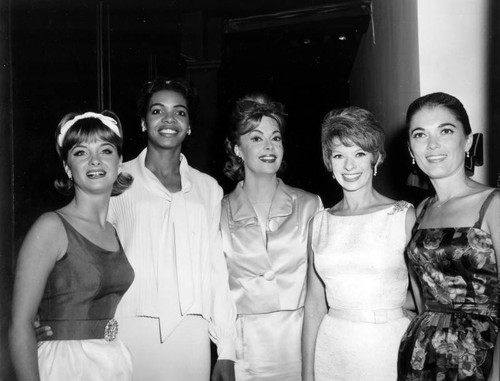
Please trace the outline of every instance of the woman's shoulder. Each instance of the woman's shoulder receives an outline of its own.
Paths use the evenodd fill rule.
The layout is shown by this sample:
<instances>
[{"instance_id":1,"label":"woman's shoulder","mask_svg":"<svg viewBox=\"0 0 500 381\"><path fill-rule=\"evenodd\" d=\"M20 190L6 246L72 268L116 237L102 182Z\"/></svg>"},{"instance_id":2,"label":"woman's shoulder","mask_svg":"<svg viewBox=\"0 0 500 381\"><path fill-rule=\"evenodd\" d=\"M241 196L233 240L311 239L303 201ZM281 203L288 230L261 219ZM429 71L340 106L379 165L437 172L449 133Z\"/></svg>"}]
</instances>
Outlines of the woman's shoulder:
<instances>
[{"instance_id":1,"label":"woman's shoulder","mask_svg":"<svg viewBox=\"0 0 500 381\"><path fill-rule=\"evenodd\" d=\"M221 189L220 185L214 177L193 167L189 166L190 174L197 185L204 187L209 187L205 190L217 190Z\"/></svg>"},{"instance_id":2,"label":"woman's shoulder","mask_svg":"<svg viewBox=\"0 0 500 381\"><path fill-rule=\"evenodd\" d=\"M53 232L64 231L64 224L60 215L57 211L51 211L42 214L38 218L33 225L32 228L43 230L49 232Z\"/></svg>"},{"instance_id":3,"label":"woman's shoulder","mask_svg":"<svg viewBox=\"0 0 500 381\"><path fill-rule=\"evenodd\" d=\"M33 224L27 234L23 243L23 247L29 249L21 251L37 254L41 252L48 254L53 253L55 257L59 258L64 252L68 243L68 239L62 219L56 212L46 212L39 217Z\"/></svg>"},{"instance_id":4,"label":"woman's shoulder","mask_svg":"<svg viewBox=\"0 0 500 381\"><path fill-rule=\"evenodd\" d=\"M485 218L493 224L500 228L500 188L490 188L488 193L484 200L482 208L484 208Z\"/></svg>"},{"instance_id":5,"label":"woman's shoulder","mask_svg":"<svg viewBox=\"0 0 500 381\"><path fill-rule=\"evenodd\" d=\"M286 189L291 193L295 194L295 195L297 199L302 201L317 202L321 202L321 200L320 196L311 192L295 187L282 183L284 188Z\"/></svg>"}]
</instances>

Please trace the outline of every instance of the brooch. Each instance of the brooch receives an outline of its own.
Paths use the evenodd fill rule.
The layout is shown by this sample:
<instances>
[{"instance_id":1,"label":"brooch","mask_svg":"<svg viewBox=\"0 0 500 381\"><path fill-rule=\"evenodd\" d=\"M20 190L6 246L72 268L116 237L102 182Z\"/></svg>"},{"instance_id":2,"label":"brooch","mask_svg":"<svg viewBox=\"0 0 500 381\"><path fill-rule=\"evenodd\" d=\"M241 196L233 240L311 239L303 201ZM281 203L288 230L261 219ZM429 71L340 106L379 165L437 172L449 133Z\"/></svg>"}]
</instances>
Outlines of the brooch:
<instances>
[{"instance_id":1,"label":"brooch","mask_svg":"<svg viewBox=\"0 0 500 381\"><path fill-rule=\"evenodd\" d=\"M117 321L113 318L114 319L109 320L105 327L104 332L104 339L109 342L114 340L117 336L118 332L118 325Z\"/></svg>"}]
</instances>

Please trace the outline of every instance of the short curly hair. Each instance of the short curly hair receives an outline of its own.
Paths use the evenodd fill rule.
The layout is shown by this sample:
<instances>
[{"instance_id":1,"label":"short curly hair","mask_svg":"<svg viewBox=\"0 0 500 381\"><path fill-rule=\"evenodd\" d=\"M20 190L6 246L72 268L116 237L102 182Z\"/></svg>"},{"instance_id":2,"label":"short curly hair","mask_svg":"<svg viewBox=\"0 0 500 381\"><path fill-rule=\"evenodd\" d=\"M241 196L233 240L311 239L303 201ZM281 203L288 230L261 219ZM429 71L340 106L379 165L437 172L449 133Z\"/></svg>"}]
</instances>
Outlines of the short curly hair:
<instances>
[{"instance_id":1,"label":"short curly hair","mask_svg":"<svg viewBox=\"0 0 500 381\"><path fill-rule=\"evenodd\" d=\"M116 121L121 137L116 134L99 119L94 117L90 117L78 120L73 125L67 132L64 137L61 146L58 142L61 129L66 123L80 114L74 112L66 114L61 120L58 125L55 132L56 146L57 153L63 165L67 163L68 154L72 147L78 144L97 138L101 139L115 146L119 155L122 156L123 134L120 120L116 114L109 110L105 110L100 114L110 117ZM113 186L112 196L119 195L129 187L133 183L133 178L129 173L121 172L118 176ZM68 178L65 174L61 173L54 182L54 186L62 195L74 195L74 185L72 180Z\"/></svg>"},{"instance_id":2,"label":"short curly hair","mask_svg":"<svg viewBox=\"0 0 500 381\"><path fill-rule=\"evenodd\" d=\"M283 104L273 101L267 94L260 93L246 95L237 101L232 113L232 121L230 127L229 132L224 144L226 153L229 159L225 164L223 172L226 176L235 181L244 180L244 165L240 158L236 156L234 149L236 145L239 145L241 136L246 134L258 127L263 117L266 116L274 120L277 124L280 132L283 136L286 123L285 119L286 115ZM283 170L286 162L282 161L279 172Z\"/></svg>"},{"instance_id":3,"label":"short curly hair","mask_svg":"<svg viewBox=\"0 0 500 381\"><path fill-rule=\"evenodd\" d=\"M373 154L374 158L372 165L378 163L382 163L385 158L386 154L384 146L385 142L385 135L383 129L372 113L359 107L350 107L342 109L335 109L326 114L322 123L321 137L323 160L325 166L328 171L332 173L331 159L333 144L333 140L337 139L343 144L347 146L357 145L365 151Z\"/></svg>"}]
</instances>

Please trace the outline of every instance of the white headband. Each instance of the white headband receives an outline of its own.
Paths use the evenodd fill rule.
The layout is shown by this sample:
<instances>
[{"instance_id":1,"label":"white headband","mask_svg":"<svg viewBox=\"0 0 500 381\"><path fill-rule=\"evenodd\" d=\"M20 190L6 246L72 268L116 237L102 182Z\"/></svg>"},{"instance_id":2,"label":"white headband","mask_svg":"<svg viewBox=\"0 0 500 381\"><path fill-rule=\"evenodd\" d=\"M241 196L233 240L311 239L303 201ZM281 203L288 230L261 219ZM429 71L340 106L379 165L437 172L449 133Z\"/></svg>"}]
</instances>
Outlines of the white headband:
<instances>
[{"instance_id":1,"label":"white headband","mask_svg":"<svg viewBox=\"0 0 500 381\"><path fill-rule=\"evenodd\" d=\"M77 121L88 118L94 118L98 119L106 126L114 132L117 136L121 137L120 131L116 120L111 117L103 115L98 113L91 112L87 112L76 116L72 119L66 122L61 128L58 138L57 142L59 147L61 147L65 136L68 131Z\"/></svg>"}]
</instances>

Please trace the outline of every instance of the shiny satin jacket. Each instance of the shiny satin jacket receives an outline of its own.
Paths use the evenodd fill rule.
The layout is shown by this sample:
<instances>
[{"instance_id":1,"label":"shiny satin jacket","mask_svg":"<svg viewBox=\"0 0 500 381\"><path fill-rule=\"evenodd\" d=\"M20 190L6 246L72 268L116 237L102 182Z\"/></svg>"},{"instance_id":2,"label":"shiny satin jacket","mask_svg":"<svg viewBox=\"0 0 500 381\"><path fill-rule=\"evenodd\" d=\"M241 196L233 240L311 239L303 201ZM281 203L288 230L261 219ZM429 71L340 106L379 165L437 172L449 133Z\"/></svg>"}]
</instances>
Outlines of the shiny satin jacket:
<instances>
[{"instance_id":1,"label":"shiny satin jacket","mask_svg":"<svg viewBox=\"0 0 500 381\"><path fill-rule=\"evenodd\" d=\"M256 213L242 188L242 181L238 184L233 192L225 196L222 201L221 227L223 246L229 273L229 282L232 296L237 308L237 314L251 314L266 313L284 310L296 310L304 305L306 287L307 257L307 233L309 220L315 213L323 208L319 196L288 186L278 179L278 186L272 202L266 228L267 243L263 236Z\"/></svg>"}]
</instances>

